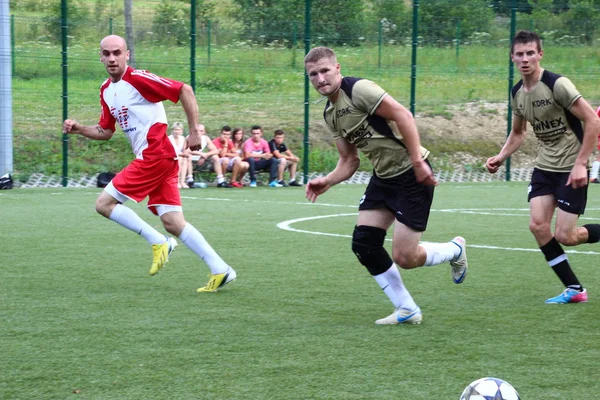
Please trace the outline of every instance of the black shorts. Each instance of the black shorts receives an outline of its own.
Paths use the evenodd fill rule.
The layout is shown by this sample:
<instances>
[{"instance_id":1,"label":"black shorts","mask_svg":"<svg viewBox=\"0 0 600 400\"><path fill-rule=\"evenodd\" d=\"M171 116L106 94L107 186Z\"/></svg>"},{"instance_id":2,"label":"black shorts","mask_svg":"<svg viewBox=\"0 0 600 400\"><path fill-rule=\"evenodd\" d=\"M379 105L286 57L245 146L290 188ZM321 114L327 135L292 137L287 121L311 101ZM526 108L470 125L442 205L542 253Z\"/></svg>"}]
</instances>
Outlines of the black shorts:
<instances>
[{"instance_id":1,"label":"black shorts","mask_svg":"<svg viewBox=\"0 0 600 400\"><path fill-rule=\"evenodd\" d=\"M396 177L388 179L382 179L373 174L364 194L360 200L359 206L359 210L387 209L394 213L397 221L417 231L425 231L427 224L431 206L433 199L434 187L423 185L417 182L413 168Z\"/></svg>"},{"instance_id":2,"label":"black shorts","mask_svg":"<svg viewBox=\"0 0 600 400\"><path fill-rule=\"evenodd\" d=\"M567 186L566 183L570 174L569 172L554 172L546 171L535 168L533 172L530 184L528 188L528 203L533 198L550 194L553 195L557 203L558 208L568 213L580 215L584 213L586 207L588 186L587 185L581 188L573 189L571 185Z\"/></svg>"}]
</instances>

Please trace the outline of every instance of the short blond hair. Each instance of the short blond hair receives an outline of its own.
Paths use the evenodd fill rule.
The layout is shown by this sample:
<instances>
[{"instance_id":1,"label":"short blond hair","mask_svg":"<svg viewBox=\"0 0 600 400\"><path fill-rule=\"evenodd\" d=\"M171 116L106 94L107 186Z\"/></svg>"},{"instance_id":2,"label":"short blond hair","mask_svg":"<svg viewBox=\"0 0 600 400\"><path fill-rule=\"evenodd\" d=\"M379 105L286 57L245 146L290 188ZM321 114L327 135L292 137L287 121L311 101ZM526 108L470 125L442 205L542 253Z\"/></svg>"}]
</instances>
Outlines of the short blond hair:
<instances>
[{"instance_id":1,"label":"short blond hair","mask_svg":"<svg viewBox=\"0 0 600 400\"><path fill-rule=\"evenodd\" d=\"M182 123L180 122L176 122L172 123L171 127L171 131L172 131L176 128L182 128L180 129L184 130L184 127Z\"/></svg>"},{"instance_id":2,"label":"short blond hair","mask_svg":"<svg viewBox=\"0 0 600 400\"><path fill-rule=\"evenodd\" d=\"M328 58L335 64L337 64L337 58L335 53L332 49L323 46L319 46L312 49L308 52L304 59L305 64L318 61L324 58Z\"/></svg>"}]
</instances>

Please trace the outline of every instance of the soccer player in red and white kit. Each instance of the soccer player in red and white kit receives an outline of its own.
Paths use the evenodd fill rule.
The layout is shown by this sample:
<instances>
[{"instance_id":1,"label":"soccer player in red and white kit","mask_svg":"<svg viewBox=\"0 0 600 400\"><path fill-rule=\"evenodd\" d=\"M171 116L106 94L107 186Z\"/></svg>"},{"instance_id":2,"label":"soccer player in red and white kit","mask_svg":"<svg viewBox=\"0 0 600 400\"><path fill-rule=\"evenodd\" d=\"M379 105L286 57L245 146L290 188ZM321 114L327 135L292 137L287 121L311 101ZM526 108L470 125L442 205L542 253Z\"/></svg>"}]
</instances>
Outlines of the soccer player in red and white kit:
<instances>
[{"instance_id":1,"label":"soccer player in red and white kit","mask_svg":"<svg viewBox=\"0 0 600 400\"><path fill-rule=\"evenodd\" d=\"M149 225L131 209L123 205L129 199L139 202L148 197L148 208L161 219L166 231L180 239L183 243L208 264L212 274L206 286L199 288L197 292L214 292L236 278L236 273L213 249L198 230L184 219L178 185L178 167L177 155L167 136L168 125L162 100L180 101L186 114L190 130L187 145L192 150L198 149L202 141L198 129L198 108L192 88L187 84L158 76L144 70L135 70L127 65L129 53L125 39L111 34L100 41L100 59L110 76L101 86L100 97L102 111L99 123L95 125L85 126L74 120L66 119L63 124L64 133L79 134L94 140L108 140L113 136L117 121L131 144L136 158L113 178L96 200L96 211L105 217L142 236L152 245L153 257L150 275L155 275L164 266L177 243L175 239L167 237Z\"/></svg>"}]
</instances>

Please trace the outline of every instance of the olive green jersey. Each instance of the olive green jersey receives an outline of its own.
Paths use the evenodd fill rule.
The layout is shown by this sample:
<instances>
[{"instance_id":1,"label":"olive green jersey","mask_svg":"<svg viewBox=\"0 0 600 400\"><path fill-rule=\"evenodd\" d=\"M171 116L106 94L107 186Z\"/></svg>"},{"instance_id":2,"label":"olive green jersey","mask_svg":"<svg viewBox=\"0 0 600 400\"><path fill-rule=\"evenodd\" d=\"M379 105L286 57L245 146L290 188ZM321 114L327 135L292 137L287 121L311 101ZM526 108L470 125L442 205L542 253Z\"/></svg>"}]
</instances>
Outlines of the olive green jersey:
<instances>
[{"instance_id":1,"label":"olive green jersey","mask_svg":"<svg viewBox=\"0 0 600 400\"><path fill-rule=\"evenodd\" d=\"M343 139L354 145L370 160L378 177L385 179L395 177L409 170L412 166L409 155L401 134L395 122L387 120L374 114L377 108L387 94L383 89L373 82L365 79L350 77L343 77L338 97L335 103L327 102L324 112L324 118L327 125L336 140ZM421 148L421 154L424 160L429 153L425 148Z\"/></svg>"},{"instance_id":2,"label":"olive green jersey","mask_svg":"<svg viewBox=\"0 0 600 400\"><path fill-rule=\"evenodd\" d=\"M543 69L540 80L531 92L525 92L521 79L512 89L511 103L514 115L522 117L531 124L538 142L538 148L535 166L543 170L557 172L568 172L572 169L580 150L583 137L583 127L581 121L569 111L575 101L581 97L573 83L567 78Z\"/></svg>"}]
</instances>

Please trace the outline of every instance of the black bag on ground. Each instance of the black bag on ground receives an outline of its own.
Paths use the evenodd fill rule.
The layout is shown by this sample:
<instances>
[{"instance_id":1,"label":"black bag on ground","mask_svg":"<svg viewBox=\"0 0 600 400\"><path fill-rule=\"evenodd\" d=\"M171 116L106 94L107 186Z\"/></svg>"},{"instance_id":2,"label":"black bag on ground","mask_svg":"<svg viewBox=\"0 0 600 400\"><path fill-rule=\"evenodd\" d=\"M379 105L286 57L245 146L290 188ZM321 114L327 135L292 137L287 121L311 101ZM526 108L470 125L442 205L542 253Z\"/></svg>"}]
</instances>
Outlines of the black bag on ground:
<instances>
[{"instance_id":1,"label":"black bag on ground","mask_svg":"<svg viewBox=\"0 0 600 400\"><path fill-rule=\"evenodd\" d=\"M109 172L103 172L98 175L97 180L97 187L102 188L106 187L115 176L116 174Z\"/></svg>"},{"instance_id":2,"label":"black bag on ground","mask_svg":"<svg viewBox=\"0 0 600 400\"><path fill-rule=\"evenodd\" d=\"M8 189L12 189L13 187L13 180L10 174L8 173L6 173L6 174L0 177L0 190Z\"/></svg>"}]
</instances>

